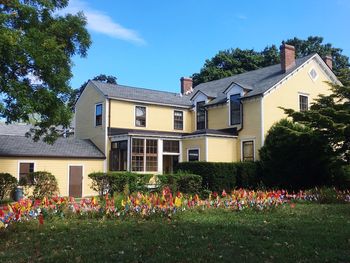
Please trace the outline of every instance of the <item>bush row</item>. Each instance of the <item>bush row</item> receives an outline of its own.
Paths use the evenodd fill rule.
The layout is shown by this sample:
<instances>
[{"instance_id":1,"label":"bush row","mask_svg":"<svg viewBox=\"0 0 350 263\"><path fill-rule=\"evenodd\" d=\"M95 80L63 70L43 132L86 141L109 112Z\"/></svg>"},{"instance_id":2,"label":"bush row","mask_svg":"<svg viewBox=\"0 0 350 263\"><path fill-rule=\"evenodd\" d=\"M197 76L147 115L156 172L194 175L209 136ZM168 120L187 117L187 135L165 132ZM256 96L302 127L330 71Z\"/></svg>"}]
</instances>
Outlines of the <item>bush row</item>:
<instances>
[{"instance_id":1,"label":"bush row","mask_svg":"<svg viewBox=\"0 0 350 263\"><path fill-rule=\"evenodd\" d=\"M260 167L258 162L225 163L203 162L184 162L178 164L176 168L177 171L185 171L189 173L200 175L202 178L202 186L207 189L213 191L222 191L223 189L230 190L236 188L256 188L261 180L260 171Z\"/></svg>"},{"instance_id":2,"label":"bush row","mask_svg":"<svg viewBox=\"0 0 350 263\"><path fill-rule=\"evenodd\" d=\"M119 193L123 192L127 194L131 192L142 191L147 191L151 189L161 189L167 185L173 192L180 191L184 193L199 193L202 186L202 178L198 175L178 173L179 174L158 175L144 174L139 174L128 172L111 172L107 173L100 172L96 173L88 174L92 181L92 189L96 191L101 195Z\"/></svg>"}]
</instances>

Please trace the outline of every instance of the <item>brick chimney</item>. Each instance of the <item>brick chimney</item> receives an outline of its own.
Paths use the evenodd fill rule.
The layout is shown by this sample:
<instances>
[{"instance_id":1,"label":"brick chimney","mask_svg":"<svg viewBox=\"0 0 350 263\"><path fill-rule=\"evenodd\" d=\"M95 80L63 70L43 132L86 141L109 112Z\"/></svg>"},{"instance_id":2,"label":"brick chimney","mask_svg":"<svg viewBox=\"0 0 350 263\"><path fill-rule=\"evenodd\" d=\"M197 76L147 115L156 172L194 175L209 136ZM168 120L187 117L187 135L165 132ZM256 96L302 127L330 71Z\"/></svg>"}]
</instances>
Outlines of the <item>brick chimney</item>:
<instances>
[{"instance_id":1,"label":"brick chimney","mask_svg":"<svg viewBox=\"0 0 350 263\"><path fill-rule=\"evenodd\" d=\"M291 45L285 44L283 41L282 44L280 48L280 52L281 68L283 72L285 72L296 65L295 58L295 47Z\"/></svg>"},{"instance_id":2,"label":"brick chimney","mask_svg":"<svg viewBox=\"0 0 350 263\"><path fill-rule=\"evenodd\" d=\"M183 77L180 79L181 85L181 94L185 95L190 94L193 90L192 84L193 84L192 78L189 78Z\"/></svg>"},{"instance_id":3,"label":"brick chimney","mask_svg":"<svg viewBox=\"0 0 350 263\"><path fill-rule=\"evenodd\" d=\"M324 61L331 70L332 70L333 62L332 56L330 55L328 55L324 57Z\"/></svg>"}]
</instances>

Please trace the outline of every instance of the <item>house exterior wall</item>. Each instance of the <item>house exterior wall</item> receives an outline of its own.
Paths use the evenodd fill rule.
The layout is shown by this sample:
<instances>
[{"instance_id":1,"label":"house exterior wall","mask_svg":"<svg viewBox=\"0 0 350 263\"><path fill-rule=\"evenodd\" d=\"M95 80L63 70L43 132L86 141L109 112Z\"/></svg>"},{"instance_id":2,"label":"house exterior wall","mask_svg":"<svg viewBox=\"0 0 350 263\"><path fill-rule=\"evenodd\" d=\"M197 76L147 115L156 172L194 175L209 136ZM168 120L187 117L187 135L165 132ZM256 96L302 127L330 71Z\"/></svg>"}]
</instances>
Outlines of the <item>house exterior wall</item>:
<instances>
[{"instance_id":1,"label":"house exterior wall","mask_svg":"<svg viewBox=\"0 0 350 263\"><path fill-rule=\"evenodd\" d=\"M110 125L111 127L131 129L154 130L160 131L179 132L186 132L188 133L193 131L192 124L193 122L192 117L193 115L191 111L187 109L168 106L164 106L147 104L142 104L135 102L129 102L117 100L110 100ZM146 106L146 127L137 127L135 124L135 106ZM174 110L183 111L184 125L183 130L178 130L174 129Z\"/></svg>"},{"instance_id":2,"label":"house exterior wall","mask_svg":"<svg viewBox=\"0 0 350 263\"><path fill-rule=\"evenodd\" d=\"M254 141L255 151L255 159L259 159L258 151L261 147L261 97L258 97L243 101L243 128L239 131L238 136L237 154L238 158L237 161L240 161L242 157L242 153L241 149L243 141L251 140Z\"/></svg>"},{"instance_id":3,"label":"house exterior wall","mask_svg":"<svg viewBox=\"0 0 350 263\"><path fill-rule=\"evenodd\" d=\"M188 159L187 153L189 149L199 149L199 157L200 161L206 161L206 139L203 135L203 137L198 137L182 139L182 161L187 163Z\"/></svg>"},{"instance_id":4,"label":"house exterior wall","mask_svg":"<svg viewBox=\"0 0 350 263\"><path fill-rule=\"evenodd\" d=\"M325 81L330 81L330 80L315 60L312 60L298 71L288 78L288 80L272 91L264 96L263 103L264 107L263 111L264 115L264 135L266 135L271 126L278 121L286 116L280 107L289 108L299 111L299 95L307 95L309 98L309 105L321 94L327 95L331 93L329 86ZM313 67L316 71L318 75L317 80L312 80L308 73Z\"/></svg>"},{"instance_id":5,"label":"house exterior wall","mask_svg":"<svg viewBox=\"0 0 350 263\"><path fill-rule=\"evenodd\" d=\"M214 107L210 107L208 110L208 129L222 129L229 128L229 105L227 102L226 104L222 104Z\"/></svg>"},{"instance_id":6,"label":"house exterior wall","mask_svg":"<svg viewBox=\"0 0 350 263\"><path fill-rule=\"evenodd\" d=\"M4 172L9 173L13 176L19 179L19 162L34 162L34 171L46 171L52 173L56 177L58 184L61 197L62 196L67 196L69 187L69 165L83 166L83 196L89 196L98 194L90 188L91 184L91 180L88 176L90 173L103 171L104 165L104 160L82 159L77 159L35 158L27 157L29 158L7 157L0 157L0 172Z\"/></svg>"},{"instance_id":7,"label":"house exterior wall","mask_svg":"<svg viewBox=\"0 0 350 263\"><path fill-rule=\"evenodd\" d=\"M207 148L208 154L208 160L206 161L213 162L234 162L238 161L239 156L237 156L237 139L235 138L213 137L208 137L207 140L208 140L207 144L208 150Z\"/></svg>"},{"instance_id":8,"label":"house exterior wall","mask_svg":"<svg viewBox=\"0 0 350 263\"><path fill-rule=\"evenodd\" d=\"M103 153L107 154L105 149L106 123L105 112L106 114L106 100L104 96L98 91L89 83L84 90L79 99L76 105L75 110L75 137L79 139L90 139ZM95 127L95 104L103 103L102 118L102 125Z\"/></svg>"}]
</instances>

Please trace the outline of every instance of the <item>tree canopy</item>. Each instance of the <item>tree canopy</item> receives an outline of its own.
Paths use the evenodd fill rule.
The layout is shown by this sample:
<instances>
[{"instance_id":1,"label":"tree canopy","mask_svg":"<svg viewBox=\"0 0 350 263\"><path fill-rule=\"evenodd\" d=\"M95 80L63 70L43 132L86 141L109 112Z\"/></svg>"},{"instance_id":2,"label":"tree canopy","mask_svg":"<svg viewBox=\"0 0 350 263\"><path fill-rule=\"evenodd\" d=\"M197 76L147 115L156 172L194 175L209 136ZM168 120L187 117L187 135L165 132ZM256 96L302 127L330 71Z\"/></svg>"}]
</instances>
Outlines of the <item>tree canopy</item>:
<instances>
[{"instance_id":1,"label":"tree canopy","mask_svg":"<svg viewBox=\"0 0 350 263\"><path fill-rule=\"evenodd\" d=\"M279 49L274 45L268 46L262 51L255 51L251 49L242 50L238 48L219 51L213 58L206 60L199 73L194 73L192 76L194 85L197 85L201 83L222 78L276 64L280 63L280 58ZM333 59L333 70L339 79L343 84L350 83L350 68L349 58L342 54L342 49L333 47L331 43L323 43L323 38L318 36L311 36L304 40L296 37L285 41L288 44L295 46L297 58L306 56L310 54L317 53L323 58L327 55L331 55Z\"/></svg>"},{"instance_id":2,"label":"tree canopy","mask_svg":"<svg viewBox=\"0 0 350 263\"><path fill-rule=\"evenodd\" d=\"M5 118L8 123L19 121L28 121L33 115L37 116L33 136L36 141L43 136L45 141L52 142L58 136L55 127L61 125L68 128L71 118L71 111L68 104L73 91L69 84L71 76L72 56L78 55L84 58L91 43L90 37L86 29L86 20L83 13L62 15L58 15L58 11L67 6L69 0L33 0L29 1L19 0L1 1L0 8L0 117Z\"/></svg>"}]
</instances>

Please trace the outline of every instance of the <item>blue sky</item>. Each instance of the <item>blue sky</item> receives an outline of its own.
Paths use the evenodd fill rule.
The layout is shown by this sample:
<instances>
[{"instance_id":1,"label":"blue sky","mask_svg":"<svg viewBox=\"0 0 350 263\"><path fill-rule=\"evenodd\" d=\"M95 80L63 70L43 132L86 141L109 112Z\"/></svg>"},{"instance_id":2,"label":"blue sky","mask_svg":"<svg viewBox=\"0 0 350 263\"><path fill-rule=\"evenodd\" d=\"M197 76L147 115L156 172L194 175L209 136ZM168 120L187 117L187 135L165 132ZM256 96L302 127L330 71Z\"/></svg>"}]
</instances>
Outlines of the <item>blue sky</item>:
<instances>
[{"instance_id":1,"label":"blue sky","mask_svg":"<svg viewBox=\"0 0 350 263\"><path fill-rule=\"evenodd\" d=\"M291 1L267 0L263 1L201 0L182 0L172 1L156 0L140 1L86 0L70 0L70 4L66 11L74 13L81 9L88 19L88 28L93 42L86 58L75 57L73 71L74 76L71 82L73 87L78 88L85 81L101 73L116 76L119 84L170 91L179 92L179 79L183 76L188 76L200 70L206 59L213 57L219 50L234 48L261 50L268 45L280 45L281 41L295 36L299 38L306 38L311 35L323 36L326 42L330 42L334 46L344 49L343 54L350 56L350 0L297 0Z\"/></svg>"}]
</instances>

